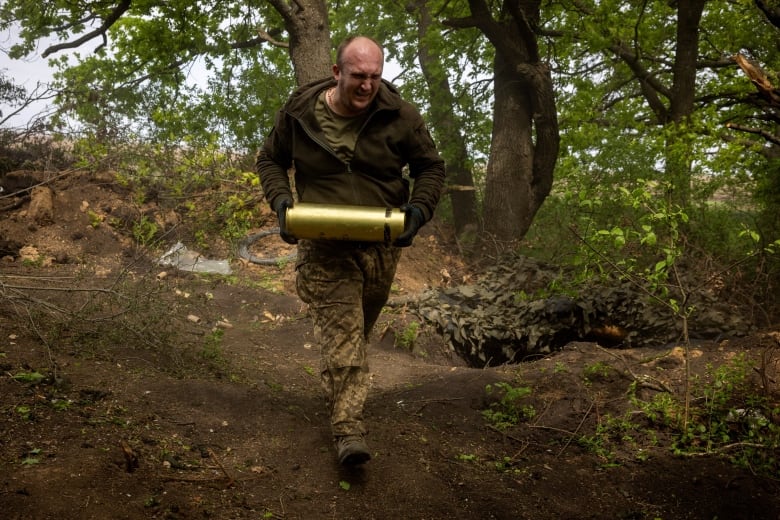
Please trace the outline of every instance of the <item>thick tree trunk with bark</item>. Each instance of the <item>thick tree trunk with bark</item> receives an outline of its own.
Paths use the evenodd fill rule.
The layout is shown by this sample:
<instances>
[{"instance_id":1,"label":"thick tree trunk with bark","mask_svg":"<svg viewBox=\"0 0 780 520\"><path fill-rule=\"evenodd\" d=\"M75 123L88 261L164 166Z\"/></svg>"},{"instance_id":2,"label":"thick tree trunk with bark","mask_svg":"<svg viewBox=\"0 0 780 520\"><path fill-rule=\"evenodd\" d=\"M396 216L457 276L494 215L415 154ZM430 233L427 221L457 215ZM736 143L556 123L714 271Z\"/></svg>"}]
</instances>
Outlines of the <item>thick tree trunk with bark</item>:
<instances>
[{"instance_id":1,"label":"thick tree trunk with bark","mask_svg":"<svg viewBox=\"0 0 780 520\"><path fill-rule=\"evenodd\" d=\"M673 200L682 206L687 207L690 201L693 148L687 133L686 125L694 109L699 36L699 29L705 0L678 0L677 5L677 27L676 36L677 48L673 70L673 82L670 101L669 122L674 125L672 134L677 136L667 143L666 164L666 173L671 182Z\"/></svg>"},{"instance_id":2,"label":"thick tree trunk with bark","mask_svg":"<svg viewBox=\"0 0 780 520\"><path fill-rule=\"evenodd\" d=\"M487 170L483 217L484 223L484 239L493 243L498 251L509 248L526 234L534 217L552 187L553 173L559 150L558 124L552 82L548 68L540 61L535 31L539 18L540 0L507 0L502 4L498 18L494 17L484 0L470 0L471 17L450 22L455 26L474 26L479 28L496 48L494 88L495 101L493 135Z\"/></svg>"},{"instance_id":3,"label":"thick tree trunk with bark","mask_svg":"<svg viewBox=\"0 0 780 520\"><path fill-rule=\"evenodd\" d=\"M284 0L270 0L275 9L280 13L285 23L285 28L289 35L289 43L290 55L294 70L297 84L301 85L331 75L332 58L330 53L331 45L327 6L324 0L297 0L289 3Z\"/></svg>"},{"instance_id":4,"label":"thick tree trunk with bark","mask_svg":"<svg viewBox=\"0 0 780 520\"><path fill-rule=\"evenodd\" d=\"M518 65L505 59L501 52L497 50L494 82L495 90L494 126L488 167L484 206L485 231L500 245L522 238L528 230L536 214L552 187L553 171L558 152L558 136L551 82L548 72L543 65ZM538 104L542 99L548 104L545 110L538 110Z\"/></svg>"},{"instance_id":5,"label":"thick tree trunk with bark","mask_svg":"<svg viewBox=\"0 0 780 520\"><path fill-rule=\"evenodd\" d=\"M676 47L671 86L664 84L658 70L652 70L658 65L658 60L645 58L641 50L640 42L615 42L611 49L630 69L639 83L642 95L655 116L657 124L667 126L669 130L664 158L666 179L671 183L671 194L675 203L685 207L689 204L690 194L692 147L686 126L694 108L700 26L703 10L706 0L678 0L675 4L677 10L676 29Z\"/></svg>"},{"instance_id":6,"label":"thick tree trunk with bark","mask_svg":"<svg viewBox=\"0 0 780 520\"><path fill-rule=\"evenodd\" d=\"M433 21L426 0L419 0L409 9L417 14L418 24L418 59L430 93L432 122L436 132L440 150L447 164L447 192L450 198L455 230L459 236L468 230L476 231L478 224L478 217L475 188L472 173L468 165L468 153L465 137L462 132L463 125L454 111L456 101L447 77L437 72L444 69L439 63L439 59L424 43Z\"/></svg>"}]
</instances>

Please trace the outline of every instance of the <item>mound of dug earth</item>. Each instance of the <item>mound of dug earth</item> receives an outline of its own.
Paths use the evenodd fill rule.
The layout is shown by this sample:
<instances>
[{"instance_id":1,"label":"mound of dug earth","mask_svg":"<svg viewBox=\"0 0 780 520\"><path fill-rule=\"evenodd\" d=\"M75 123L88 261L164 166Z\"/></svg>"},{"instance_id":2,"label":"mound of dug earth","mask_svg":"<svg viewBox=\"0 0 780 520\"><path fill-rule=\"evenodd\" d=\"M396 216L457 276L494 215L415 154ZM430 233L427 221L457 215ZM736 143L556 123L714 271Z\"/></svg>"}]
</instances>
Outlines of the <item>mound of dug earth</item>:
<instances>
[{"instance_id":1,"label":"mound of dug earth","mask_svg":"<svg viewBox=\"0 0 780 520\"><path fill-rule=\"evenodd\" d=\"M169 243L152 252L139 247L110 218L131 210L120 189L95 178L60 178L52 187L53 223L32 221L28 199L2 214L0 236L18 245L0 265L0 516L10 519L371 519L709 519L780 518L780 490L774 477L763 472L777 456L777 446L751 447L744 443L707 450L700 446L672 452L670 431L636 406L680 393L688 374L710 390L714 379L738 380L747 395L777 400L778 333L770 330L738 340L701 343L689 353L689 365L680 349L639 347L608 351L591 342L575 342L528 363L473 369L450 349L448 337L416 319L414 306L396 305L383 314L368 355L373 377L366 413L373 460L360 470L346 471L337 465L318 383L319 357L306 310L291 288L292 265L261 266L231 259L231 276L189 273L156 264L158 255L177 240L192 246L191 236L169 223ZM393 293L398 300L465 280L462 264L436 224L405 255ZM734 430L759 424L751 414L735 414L727 425ZM136 210L165 224L165 210L152 205ZM778 417L764 416L755 432L762 435L778 426ZM216 244L206 253L213 258L229 258ZM21 248L32 247L39 253L22 259ZM259 243L253 253L265 255Z\"/></svg>"}]
</instances>

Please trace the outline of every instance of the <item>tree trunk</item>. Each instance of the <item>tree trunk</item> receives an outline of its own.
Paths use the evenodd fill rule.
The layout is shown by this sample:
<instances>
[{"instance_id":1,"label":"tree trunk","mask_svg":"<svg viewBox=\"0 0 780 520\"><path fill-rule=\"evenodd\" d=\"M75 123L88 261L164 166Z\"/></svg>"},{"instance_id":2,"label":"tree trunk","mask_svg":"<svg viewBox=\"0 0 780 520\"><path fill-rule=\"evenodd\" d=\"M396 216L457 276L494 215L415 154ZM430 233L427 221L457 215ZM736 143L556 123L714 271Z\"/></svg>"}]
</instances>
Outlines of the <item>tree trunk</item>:
<instances>
[{"instance_id":1,"label":"tree trunk","mask_svg":"<svg viewBox=\"0 0 780 520\"><path fill-rule=\"evenodd\" d=\"M690 203L693 144L687 135L688 131L686 124L694 110L699 33L699 28L705 0L678 0L677 5L676 53L673 68L672 95L670 101L669 119L672 126L666 146L666 173L671 184L672 200L683 207L687 207Z\"/></svg>"},{"instance_id":2,"label":"tree trunk","mask_svg":"<svg viewBox=\"0 0 780 520\"><path fill-rule=\"evenodd\" d=\"M694 109L699 36L701 18L706 0L678 0L675 4L677 9L676 44L671 88L664 85L659 78L660 74L645 66L645 62L654 67L659 60L643 58L640 42L636 40L631 46L617 41L610 49L630 68L640 85L640 89L649 107L655 115L657 124L665 126L668 131L666 136L664 166L666 179L670 184L672 200L683 207L689 205L691 190L691 172L693 152L693 144L690 139L687 124ZM668 100L668 107L664 100Z\"/></svg>"},{"instance_id":3,"label":"tree trunk","mask_svg":"<svg viewBox=\"0 0 780 520\"><path fill-rule=\"evenodd\" d=\"M487 173L484 207L484 229L501 250L525 235L552 186L553 172L558 152L558 136L551 80L544 66L537 64L529 66L523 64L512 66L501 51L497 49L494 83L495 100L493 133ZM537 110L537 106L542 99L547 105L544 111ZM534 127L536 127L536 142L534 142Z\"/></svg>"},{"instance_id":4,"label":"tree trunk","mask_svg":"<svg viewBox=\"0 0 780 520\"><path fill-rule=\"evenodd\" d=\"M454 109L456 102L447 77L437 71L444 70L436 55L430 52L425 40L432 25L432 19L426 0L418 0L413 7L418 16L418 59L430 93L431 111L433 126L436 130L440 151L447 164L447 190L451 202L454 225L457 235L462 236L466 230L476 231L478 226L478 216L474 183L472 173L469 167L467 146L462 132L463 126Z\"/></svg>"},{"instance_id":5,"label":"tree trunk","mask_svg":"<svg viewBox=\"0 0 780 520\"><path fill-rule=\"evenodd\" d=\"M269 0L282 17L285 23L285 28L289 35L289 48L297 85L301 85L331 75L332 58L330 53L331 45L327 6L324 0L298 0L289 3L284 0Z\"/></svg>"},{"instance_id":6,"label":"tree trunk","mask_svg":"<svg viewBox=\"0 0 780 520\"><path fill-rule=\"evenodd\" d=\"M508 249L525 236L536 214L552 187L553 173L559 150L559 137L557 117L551 77L548 68L540 61L534 29L539 19L540 0L506 0L502 6L500 21L493 18L487 5L481 0L470 0L471 19L489 39L496 49L494 69L494 122L490 154L487 168L483 216L484 220L484 240L491 241L499 252Z\"/></svg>"}]
</instances>

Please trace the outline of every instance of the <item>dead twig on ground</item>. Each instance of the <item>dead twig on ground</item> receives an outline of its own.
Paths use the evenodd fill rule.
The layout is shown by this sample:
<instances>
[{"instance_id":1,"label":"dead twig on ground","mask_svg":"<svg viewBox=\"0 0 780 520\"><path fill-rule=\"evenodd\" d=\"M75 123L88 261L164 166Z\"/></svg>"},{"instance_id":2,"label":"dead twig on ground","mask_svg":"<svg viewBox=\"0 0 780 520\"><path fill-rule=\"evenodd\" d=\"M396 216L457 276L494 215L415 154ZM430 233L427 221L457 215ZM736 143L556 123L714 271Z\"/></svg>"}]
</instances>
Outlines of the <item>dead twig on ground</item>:
<instances>
[{"instance_id":1,"label":"dead twig on ground","mask_svg":"<svg viewBox=\"0 0 780 520\"><path fill-rule=\"evenodd\" d=\"M773 450L777 448L769 444L765 444L745 442L738 442L726 445L714 449L710 449L704 452L686 453L680 454L685 457L702 457L720 454L735 448L755 448L767 450Z\"/></svg>"},{"instance_id":2,"label":"dead twig on ground","mask_svg":"<svg viewBox=\"0 0 780 520\"><path fill-rule=\"evenodd\" d=\"M235 481L231 475L227 471L212 449L208 448L208 453L210 457L217 465L223 473L228 480L227 487L232 487Z\"/></svg>"},{"instance_id":3,"label":"dead twig on ground","mask_svg":"<svg viewBox=\"0 0 780 520\"><path fill-rule=\"evenodd\" d=\"M645 374L639 375L633 372L628 363L623 357L597 344L594 344L595 348L600 350L614 358L620 360L626 371L633 380L644 387L659 391L670 393L674 393L667 385L653 377Z\"/></svg>"},{"instance_id":4,"label":"dead twig on ground","mask_svg":"<svg viewBox=\"0 0 780 520\"><path fill-rule=\"evenodd\" d=\"M121 450L125 459L125 470L129 473L133 473L139 466L139 462L137 454L125 440L120 440L120 446Z\"/></svg>"},{"instance_id":5,"label":"dead twig on ground","mask_svg":"<svg viewBox=\"0 0 780 520\"><path fill-rule=\"evenodd\" d=\"M561 448L556 456L556 458L560 457L564 451L568 448L572 441L579 431L595 405L595 401L591 401L590 406L583 416L580 422L574 432L570 436L565 444Z\"/></svg>"},{"instance_id":6,"label":"dead twig on ground","mask_svg":"<svg viewBox=\"0 0 780 520\"><path fill-rule=\"evenodd\" d=\"M518 438L497 427L493 425L488 425L488 428L500 434L505 437L524 445L523 451L529 443L528 441Z\"/></svg>"},{"instance_id":7,"label":"dead twig on ground","mask_svg":"<svg viewBox=\"0 0 780 520\"><path fill-rule=\"evenodd\" d=\"M79 169L70 169L62 172L49 178L44 181L35 184L23 189L14 191L8 194L0 194L0 200L21 196L20 194L30 194L34 188L50 184L59 179L79 171ZM28 195L22 195L25 199L30 197ZM2 208L5 209L13 209L11 208Z\"/></svg>"}]
</instances>

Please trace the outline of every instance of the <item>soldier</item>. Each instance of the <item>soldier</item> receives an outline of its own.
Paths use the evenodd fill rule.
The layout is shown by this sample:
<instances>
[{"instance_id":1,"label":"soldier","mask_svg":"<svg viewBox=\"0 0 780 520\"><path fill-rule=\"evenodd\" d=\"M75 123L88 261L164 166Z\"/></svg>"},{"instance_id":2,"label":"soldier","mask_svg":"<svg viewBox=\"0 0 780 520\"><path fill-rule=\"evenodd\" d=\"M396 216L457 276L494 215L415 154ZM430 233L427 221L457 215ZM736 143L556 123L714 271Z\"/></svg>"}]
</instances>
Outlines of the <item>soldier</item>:
<instances>
[{"instance_id":1,"label":"soldier","mask_svg":"<svg viewBox=\"0 0 780 520\"><path fill-rule=\"evenodd\" d=\"M296 288L299 296L307 304L314 322L314 336L321 349L321 378L329 410L339 463L346 465L364 464L372 457L363 437L367 432L363 419L363 409L369 386L369 374L366 351L368 337L389 295L402 247L410 246L419 229L431 218L439 199L445 176L444 164L418 110L400 97L393 85L382 79L385 52L377 42L365 36L354 36L339 44L333 76L299 87L276 115L275 125L258 154L256 166L267 201L279 217L284 241L298 244ZM284 232L284 212L294 204L288 174L289 168L294 168L297 202L401 208L405 213L404 230L393 243L296 239ZM413 184L401 174L406 165Z\"/></svg>"}]
</instances>

